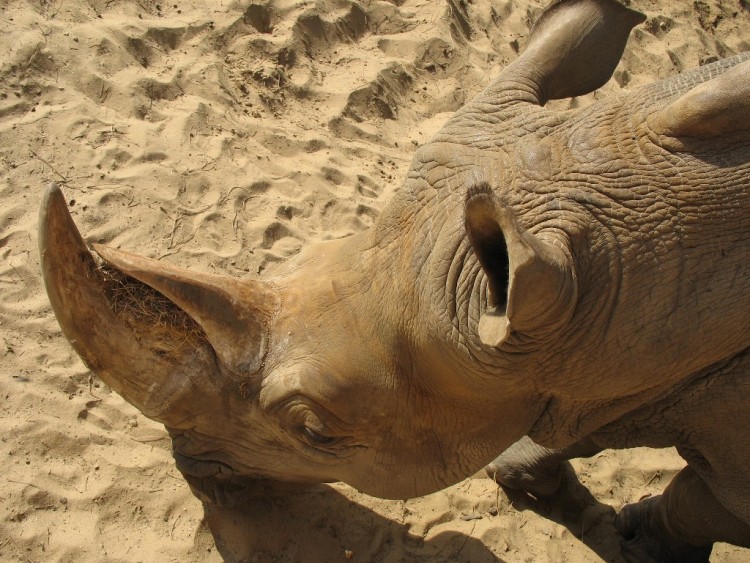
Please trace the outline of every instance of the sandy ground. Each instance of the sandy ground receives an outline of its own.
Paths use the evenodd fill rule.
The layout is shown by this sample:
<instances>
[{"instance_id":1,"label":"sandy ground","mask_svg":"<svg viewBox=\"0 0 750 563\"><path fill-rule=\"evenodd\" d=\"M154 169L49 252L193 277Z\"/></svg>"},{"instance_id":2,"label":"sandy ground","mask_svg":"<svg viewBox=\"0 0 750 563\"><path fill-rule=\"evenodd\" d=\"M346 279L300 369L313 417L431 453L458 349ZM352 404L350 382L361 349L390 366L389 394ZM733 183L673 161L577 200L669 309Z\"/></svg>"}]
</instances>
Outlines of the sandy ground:
<instances>
[{"instance_id":1,"label":"sandy ground","mask_svg":"<svg viewBox=\"0 0 750 563\"><path fill-rule=\"evenodd\" d=\"M0 461L0 561L211 561L241 559L264 561L618 561L619 549L613 526L614 509L660 491L683 464L673 451L606 452L576 464L581 485L571 486L569 507L512 501L486 476L478 475L437 494L404 502L373 499L340 484L300 490L260 483L245 509L205 512L173 465L165 432L92 377L61 334L43 290L36 247L37 213L43 186L52 179L63 185L76 221L88 238L203 271L250 275L271 270L310 242L349 235L370 225L405 175L413 151L517 54L526 41L529 20L543 3L529 0L453 0L209 2L178 0L157 4L148 0L0 0ZM559 109L578 105L750 48L750 8L745 0L634 0L627 2L650 17L635 33L613 80L593 96L555 103ZM749 551L719 544L712 560L735 563L750 558Z\"/></svg>"}]
</instances>

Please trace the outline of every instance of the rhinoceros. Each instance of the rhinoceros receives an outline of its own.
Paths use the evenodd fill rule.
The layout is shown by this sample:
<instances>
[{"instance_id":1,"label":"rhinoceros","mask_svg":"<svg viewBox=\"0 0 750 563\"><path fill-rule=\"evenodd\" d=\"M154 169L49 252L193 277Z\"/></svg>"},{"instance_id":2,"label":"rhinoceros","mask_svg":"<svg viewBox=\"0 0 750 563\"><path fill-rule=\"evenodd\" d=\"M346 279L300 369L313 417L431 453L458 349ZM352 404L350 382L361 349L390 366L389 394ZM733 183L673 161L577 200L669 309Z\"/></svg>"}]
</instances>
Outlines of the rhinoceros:
<instances>
[{"instance_id":1,"label":"rhinoceros","mask_svg":"<svg viewBox=\"0 0 750 563\"><path fill-rule=\"evenodd\" d=\"M568 459L611 448L676 446L687 464L661 495L624 508L616 519L627 553L636 560L706 560L716 540L750 547L750 52L576 110L551 111L546 102L591 93L611 78L631 30L645 17L613 0L556 0L537 19L524 52L416 153L405 181L370 229L347 238L311 245L269 279L257 280L193 272L106 246L86 244L73 223L60 189L49 187L41 209L40 244L43 272L50 301L67 338L93 372L150 418L167 425L177 465L198 495L210 500L245 479L264 478L304 482L343 481L368 494L391 498L413 497L444 488L487 466L501 484L539 496L554 495Z\"/></svg>"}]
</instances>

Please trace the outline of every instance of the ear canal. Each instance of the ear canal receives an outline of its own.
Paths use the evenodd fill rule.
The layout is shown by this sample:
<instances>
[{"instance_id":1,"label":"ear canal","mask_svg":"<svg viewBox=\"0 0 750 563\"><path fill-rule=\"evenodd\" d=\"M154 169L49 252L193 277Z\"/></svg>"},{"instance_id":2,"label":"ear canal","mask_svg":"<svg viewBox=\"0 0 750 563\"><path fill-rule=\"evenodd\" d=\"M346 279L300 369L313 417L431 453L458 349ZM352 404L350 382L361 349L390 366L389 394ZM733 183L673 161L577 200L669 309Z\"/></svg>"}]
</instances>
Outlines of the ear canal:
<instances>
[{"instance_id":1,"label":"ear canal","mask_svg":"<svg viewBox=\"0 0 750 563\"><path fill-rule=\"evenodd\" d=\"M209 274L193 272L151 259L99 245L94 245L94 249L106 262L120 271L150 286L162 294L188 314L202 329L223 365L236 374L251 374L260 370L267 345L267 324L278 308L279 300L275 292L263 283L259 282Z\"/></svg>"},{"instance_id":2,"label":"ear canal","mask_svg":"<svg viewBox=\"0 0 750 563\"><path fill-rule=\"evenodd\" d=\"M488 346L499 347L514 332L538 339L557 330L570 319L577 300L577 283L570 259L559 247L527 232L519 226L510 209L504 208L487 185L481 185L469 191L466 203L465 219L467 234L487 278L489 293L488 308L479 316L478 335L482 343Z\"/></svg>"},{"instance_id":3,"label":"ear canal","mask_svg":"<svg viewBox=\"0 0 750 563\"><path fill-rule=\"evenodd\" d=\"M622 55L630 32L634 26L645 21L646 15L626 7L615 0L556 0L543 11L533 26L527 47L520 57L499 76L498 83L531 85L537 98L536 103L543 106L548 100L567 98L587 94L604 85L611 77Z\"/></svg>"},{"instance_id":4,"label":"ear canal","mask_svg":"<svg viewBox=\"0 0 750 563\"><path fill-rule=\"evenodd\" d=\"M750 133L750 60L736 65L717 77L707 81L690 90L671 103L665 108L649 116L648 123L652 131L660 135L681 138L711 138L738 133Z\"/></svg>"},{"instance_id":5,"label":"ear canal","mask_svg":"<svg viewBox=\"0 0 750 563\"><path fill-rule=\"evenodd\" d=\"M504 312L507 306L507 296L510 274L509 254L505 236L498 220L494 199L491 193L479 191L483 188L490 189L483 186L474 190L467 199L465 214L467 233L488 280L489 298L490 309Z\"/></svg>"}]
</instances>

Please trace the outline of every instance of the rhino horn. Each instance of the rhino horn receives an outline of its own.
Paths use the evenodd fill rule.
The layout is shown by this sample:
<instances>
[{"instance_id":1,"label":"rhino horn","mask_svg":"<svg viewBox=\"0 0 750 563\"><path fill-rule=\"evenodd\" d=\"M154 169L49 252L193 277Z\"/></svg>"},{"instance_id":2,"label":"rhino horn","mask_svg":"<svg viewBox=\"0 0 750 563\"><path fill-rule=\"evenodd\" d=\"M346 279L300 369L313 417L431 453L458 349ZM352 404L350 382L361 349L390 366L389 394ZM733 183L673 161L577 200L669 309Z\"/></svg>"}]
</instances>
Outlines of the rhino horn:
<instances>
[{"instance_id":1,"label":"rhino horn","mask_svg":"<svg viewBox=\"0 0 750 563\"><path fill-rule=\"evenodd\" d=\"M496 95L504 91L529 90L530 101L543 106L548 100L567 98L587 94L604 85L610 78L622 56L629 34L633 27L646 20L646 15L626 7L615 0L556 0L544 10L533 25L528 43L522 55L501 73L496 82L490 89Z\"/></svg>"},{"instance_id":2,"label":"rhino horn","mask_svg":"<svg viewBox=\"0 0 750 563\"><path fill-rule=\"evenodd\" d=\"M201 328L223 365L235 374L242 375L252 374L260 370L267 342L267 325L278 308L278 298L275 292L260 282L202 273L193 272L151 259L100 245L94 245L94 250L109 265L157 290L190 316Z\"/></svg>"},{"instance_id":3,"label":"rhino horn","mask_svg":"<svg viewBox=\"0 0 750 563\"><path fill-rule=\"evenodd\" d=\"M750 113L750 60L733 67L714 79L704 82L681 96L664 108L648 117L648 124L656 134L680 138L711 138L738 133L750 133L750 122L747 117Z\"/></svg>"},{"instance_id":4,"label":"rhino horn","mask_svg":"<svg viewBox=\"0 0 750 563\"><path fill-rule=\"evenodd\" d=\"M502 204L487 185L483 184L470 190L466 201L465 222L468 237L486 275L489 293L487 310L482 312L478 326L478 334L483 345L500 347L513 332L535 338L541 338L556 331L570 319L577 303L577 283L572 258L557 244L524 230L518 223L510 209Z\"/></svg>"},{"instance_id":5,"label":"rhino horn","mask_svg":"<svg viewBox=\"0 0 750 563\"><path fill-rule=\"evenodd\" d=\"M64 333L89 368L114 390L152 419L177 427L201 410L209 409L214 399L220 400L220 390L223 386L216 358L233 372L245 373L258 369L264 352L265 335L260 326L276 305L275 295L261 287L260 297L252 296L253 284L206 275L189 275L180 269L99 246L97 252L109 259L116 270L96 260L77 230L60 189L53 184L45 193L40 211L39 242L42 271L49 299ZM256 307L264 312L253 317ZM146 284L151 281L155 289Z\"/></svg>"}]
</instances>

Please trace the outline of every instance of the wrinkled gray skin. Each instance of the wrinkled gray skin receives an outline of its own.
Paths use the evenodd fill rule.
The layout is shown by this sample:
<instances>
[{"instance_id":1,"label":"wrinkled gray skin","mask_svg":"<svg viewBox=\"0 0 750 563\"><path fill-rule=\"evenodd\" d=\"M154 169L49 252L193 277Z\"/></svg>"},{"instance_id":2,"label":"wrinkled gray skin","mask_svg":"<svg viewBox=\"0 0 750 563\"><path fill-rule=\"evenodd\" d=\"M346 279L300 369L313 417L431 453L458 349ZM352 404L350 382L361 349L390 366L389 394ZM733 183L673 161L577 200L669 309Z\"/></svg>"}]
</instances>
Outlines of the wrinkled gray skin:
<instances>
[{"instance_id":1,"label":"wrinkled gray skin","mask_svg":"<svg viewBox=\"0 0 750 563\"><path fill-rule=\"evenodd\" d=\"M540 16L524 53L416 154L404 185L368 232L308 248L274 279L263 282L193 273L99 245L94 258L77 232L57 187L48 190L41 213L40 247L48 294L65 333L93 371L147 415L168 425L178 465L202 499L222 500L248 476L311 482L342 480L371 495L404 498L436 491L472 474L525 435L489 467L502 484L540 495L555 494L565 459L615 447L675 445L688 464L661 497L625 509L617 518L627 554L636 560L706 560L713 540L750 546L750 116L750 53L722 61L578 111L556 112L543 108L547 100L589 93L610 78L631 28L644 18L613 0L558 0ZM148 309L156 291L169 299L179 320L153 325L120 304L100 259L151 298L135 305Z\"/></svg>"}]
</instances>

